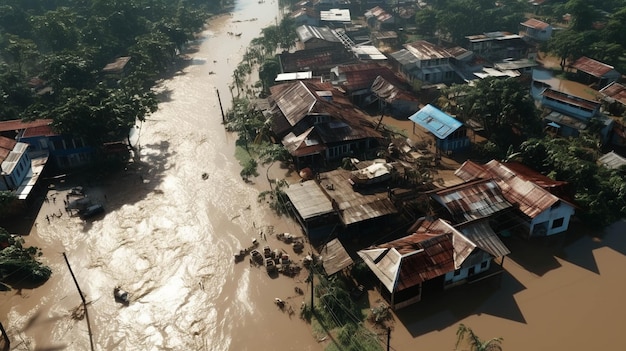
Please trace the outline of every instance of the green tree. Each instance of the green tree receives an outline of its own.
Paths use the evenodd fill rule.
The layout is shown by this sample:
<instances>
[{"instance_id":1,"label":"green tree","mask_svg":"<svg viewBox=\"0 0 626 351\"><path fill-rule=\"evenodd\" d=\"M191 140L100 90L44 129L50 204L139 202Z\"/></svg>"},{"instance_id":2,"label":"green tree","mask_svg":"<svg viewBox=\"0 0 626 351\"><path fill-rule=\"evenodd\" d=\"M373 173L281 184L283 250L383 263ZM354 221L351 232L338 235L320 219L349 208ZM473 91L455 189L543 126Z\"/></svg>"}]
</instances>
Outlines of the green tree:
<instances>
[{"instance_id":1,"label":"green tree","mask_svg":"<svg viewBox=\"0 0 626 351\"><path fill-rule=\"evenodd\" d=\"M6 60L14 64L19 72L22 72L25 64L29 67L33 66L36 58L38 57L37 47L33 41L28 39L23 39L15 35L7 34L3 37L4 41L2 47L2 56L6 58Z\"/></svg>"},{"instance_id":2,"label":"green tree","mask_svg":"<svg viewBox=\"0 0 626 351\"><path fill-rule=\"evenodd\" d=\"M262 83L263 91L264 94L269 94L269 89L274 83L277 76L281 71L280 65L275 57L271 59L268 59L264 61L259 70L259 78Z\"/></svg>"},{"instance_id":3,"label":"green tree","mask_svg":"<svg viewBox=\"0 0 626 351\"><path fill-rule=\"evenodd\" d=\"M540 134L542 125L534 102L527 92L527 88L521 85L518 80L510 79L488 78L479 81L466 97L461 100L459 104L465 113L465 117L474 119L482 124L488 139L505 149L512 143L525 137Z\"/></svg>"},{"instance_id":4,"label":"green tree","mask_svg":"<svg viewBox=\"0 0 626 351\"><path fill-rule=\"evenodd\" d=\"M66 89L63 93L66 98L65 102L60 104L50 111L49 115L53 120L54 129L63 134L70 134L82 137L90 142L90 145L98 146L105 142L121 140L128 136L129 129L139 120L144 121L145 117L156 110L157 101L153 93L148 92L142 93L133 90L115 89L108 89L101 85L91 90L84 90Z\"/></svg>"},{"instance_id":5,"label":"green tree","mask_svg":"<svg viewBox=\"0 0 626 351\"><path fill-rule=\"evenodd\" d=\"M35 247L23 247L24 240L19 237L10 235L4 228L0 228L0 281L7 284L21 287L24 286L30 287L42 284L49 279L51 272L50 268L37 261L36 257L41 256L41 251Z\"/></svg>"},{"instance_id":6,"label":"green tree","mask_svg":"<svg viewBox=\"0 0 626 351\"><path fill-rule=\"evenodd\" d=\"M503 349L501 345L503 340L502 338L494 338L486 341L482 340L474 333L472 329L468 327L463 324L460 324L457 331L457 341L455 346L455 350L459 350L459 345L464 342L470 348L462 350L475 351L502 351Z\"/></svg>"},{"instance_id":7,"label":"green tree","mask_svg":"<svg viewBox=\"0 0 626 351\"><path fill-rule=\"evenodd\" d=\"M415 23L417 27L418 32L426 36L431 36L435 34L437 30L437 11L433 9L426 8L418 11L415 16Z\"/></svg>"},{"instance_id":8,"label":"green tree","mask_svg":"<svg viewBox=\"0 0 626 351\"><path fill-rule=\"evenodd\" d=\"M572 15L572 19L571 23L570 28L575 31L581 31L588 30L592 28L592 23L599 18L599 13L593 5L587 0L569 0L565 6L566 10Z\"/></svg>"},{"instance_id":9,"label":"green tree","mask_svg":"<svg viewBox=\"0 0 626 351\"><path fill-rule=\"evenodd\" d=\"M582 56L587 49L594 34L590 32L578 32L570 29L559 32L548 41L547 46L548 51L560 58L560 65L562 70L564 70L568 60L572 60Z\"/></svg>"}]
</instances>

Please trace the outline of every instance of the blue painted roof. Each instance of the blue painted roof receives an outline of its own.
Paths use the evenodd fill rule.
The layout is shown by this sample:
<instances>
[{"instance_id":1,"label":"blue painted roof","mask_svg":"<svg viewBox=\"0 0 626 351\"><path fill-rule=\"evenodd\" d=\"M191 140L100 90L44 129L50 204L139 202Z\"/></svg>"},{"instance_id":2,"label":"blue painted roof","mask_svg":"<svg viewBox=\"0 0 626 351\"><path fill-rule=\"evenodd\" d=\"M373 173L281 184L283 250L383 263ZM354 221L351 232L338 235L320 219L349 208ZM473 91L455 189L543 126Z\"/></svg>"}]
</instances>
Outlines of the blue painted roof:
<instances>
[{"instance_id":1,"label":"blue painted roof","mask_svg":"<svg viewBox=\"0 0 626 351\"><path fill-rule=\"evenodd\" d=\"M432 133L439 139L444 139L447 137L464 124L449 115L429 104L408 118L412 121L425 128Z\"/></svg>"}]
</instances>

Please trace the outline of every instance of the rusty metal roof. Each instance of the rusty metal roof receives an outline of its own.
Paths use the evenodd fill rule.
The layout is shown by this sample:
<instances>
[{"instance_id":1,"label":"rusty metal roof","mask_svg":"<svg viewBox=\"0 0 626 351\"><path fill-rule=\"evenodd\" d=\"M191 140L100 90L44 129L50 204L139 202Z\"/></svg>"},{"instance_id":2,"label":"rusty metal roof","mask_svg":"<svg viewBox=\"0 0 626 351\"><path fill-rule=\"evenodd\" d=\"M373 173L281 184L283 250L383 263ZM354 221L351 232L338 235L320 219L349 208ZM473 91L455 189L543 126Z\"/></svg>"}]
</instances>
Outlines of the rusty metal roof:
<instances>
[{"instance_id":1,"label":"rusty metal roof","mask_svg":"<svg viewBox=\"0 0 626 351\"><path fill-rule=\"evenodd\" d=\"M32 121L24 121L17 119L16 120L0 121L0 132L13 131L17 131L40 126L48 125L52 123L52 119L40 119Z\"/></svg>"},{"instance_id":2,"label":"rusty metal roof","mask_svg":"<svg viewBox=\"0 0 626 351\"><path fill-rule=\"evenodd\" d=\"M407 91L398 87L381 76L377 76L373 83L372 82L371 91L379 98L383 100L388 103L392 103L397 100L412 101L419 102L418 98L413 95Z\"/></svg>"},{"instance_id":3,"label":"rusty metal roof","mask_svg":"<svg viewBox=\"0 0 626 351\"><path fill-rule=\"evenodd\" d=\"M390 292L400 291L437 277L460 268L462 264L471 254L476 246L450 225L440 219L433 222L423 221L416 232L403 238L368 249L361 250L357 253L365 262L387 289Z\"/></svg>"},{"instance_id":4,"label":"rusty metal roof","mask_svg":"<svg viewBox=\"0 0 626 351\"><path fill-rule=\"evenodd\" d=\"M460 168L454 174L465 180L474 179L494 179L497 183L507 201L517 206L528 217L533 218L549 208L556 203L563 200L529 180L527 180L515 173L515 172L496 160L493 160L482 166L470 161L463 163Z\"/></svg>"},{"instance_id":5,"label":"rusty metal roof","mask_svg":"<svg viewBox=\"0 0 626 351\"><path fill-rule=\"evenodd\" d=\"M344 95L332 87L331 83L324 83L309 81L295 81L272 87L271 106L270 113L273 132L279 135L284 135L289 132L295 133L290 139L297 138L315 124L315 134L319 142L323 144L368 138L382 138L380 132L376 131L373 124L365 118L365 115L357 110ZM300 123L308 116L328 116L326 122L319 122L313 121Z\"/></svg>"},{"instance_id":6,"label":"rusty metal roof","mask_svg":"<svg viewBox=\"0 0 626 351\"><path fill-rule=\"evenodd\" d=\"M402 80L396 76L394 72L390 69L377 63L359 63L361 64L343 65L338 67L338 73L345 75L345 81L341 82L341 87L347 91L352 91L370 88L372 84L376 79L377 77L381 76L395 84L402 85Z\"/></svg>"},{"instance_id":7,"label":"rusty metal roof","mask_svg":"<svg viewBox=\"0 0 626 351\"><path fill-rule=\"evenodd\" d=\"M549 24L534 18L531 18L526 21L520 24L523 25L523 26L539 30L543 30L549 27L550 26Z\"/></svg>"},{"instance_id":8,"label":"rusty metal roof","mask_svg":"<svg viewBox=\"0 0 626 351\"><path fill-rule=\"evenodd\" d=\"M584 72L598 78L603 76L614 69L614 67L604 63L595 60L588 57L583 56L574 62L571 66L576 69L580 71Z\"/></svg>"},{"instance_id":9,"label":"rusty metal roof","mask_svg":"<svg viewBox=\"0 0 626 351\"><path fill-rule=\"evenodd\" d=\"M599 102L588 100L581 97L569 94L559 91L547 88L541 93L544 97L564 103L574 106L586 109L592 111L597 108L601 105Z\"/></svg>"},{"instance_id":10,"label":"rusty metal roof","mask_svg":"<svg viewBox=\"0 0 626 351\"><path fill-rule=\"evenodd\" d=\"M320 184L330 199L336 203L337 209L341 220L344 225L349 225L395 213L398 211L389 198L387 189L383 188L379 189L372 189L366 193L363 193L355 191L349 181L351 172L347 170L339 169L320 174Z\"/></svg>"},{"instance_id":11,"label":"rusty metal roof","mask_svg":"<svg viewBox=\"0 0 626 351\"><path fill-rule=\"evenodd\" d=\"M441 59L454 57L448 50L443 47L436 45L424 40L420 40L405 44L404 47L416 57L420 60Z\"/></svg>"},{"instance_id":12,"label":"rusty metal roof","mask_svg":"<svg viewBox=\"0 0 626 351\"><path fill-rule=\"evenodd\" d=\"M318 253L323 257L323 266L325 271L328 276L330 276L348 267L353 264L353 261L341 243L338 239L333 239L325 245Z\"/></svg>"},{"instance_id":13,"label":"rusty metal roof","mask_svg":"<svg viewBox=\"0 0 626 351\"><path fill-rule=\"evenodd\" d=\"M626 106L626 87L619 83L613 82L599 91L604 97L609 102L617 101Z\"/></svg>"},{"instance_id":14,"label":"rusty metal roof","mask_svg":"<svg viewBox=\"0 0 626 351\"><path fill-rule=\"evenodd\" d=\"M476 221L457 227L463 234L466 237L471 241L477 245L475 246L495 257L502 257L510 254L510 251L500 239L490 226L487 220L479 220L481 221Z\"/></svg>"},{"instance_id":15,"label":"rusty metal roof","mask_svg":"<svg viewBox=\"0 0 626 351\"><path fill-rule=\"evenodd\" d=\"M512 206L505 198L494 180L488 179L483 179L464 183L438 191L430 196L448 210L457 221L468 221L488 217L496 213L509 208Z\"/></svg>"}]
</instances>

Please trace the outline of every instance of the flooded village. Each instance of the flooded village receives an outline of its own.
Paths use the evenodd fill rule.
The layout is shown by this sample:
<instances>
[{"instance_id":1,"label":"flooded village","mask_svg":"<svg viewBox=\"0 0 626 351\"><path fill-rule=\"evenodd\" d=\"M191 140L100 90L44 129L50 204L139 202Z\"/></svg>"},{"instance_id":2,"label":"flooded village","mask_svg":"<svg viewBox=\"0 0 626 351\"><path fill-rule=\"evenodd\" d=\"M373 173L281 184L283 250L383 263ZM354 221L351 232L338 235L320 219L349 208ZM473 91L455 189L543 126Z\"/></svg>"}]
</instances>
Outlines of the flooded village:
<instances>
[{"instance_id":1,"label":"flooded village","mask_svg":"<svg viewBox=\"0 0 626 351\"><path fill-rule=\"evenodd\" d=\"M604 229L586 223L571 184L523 163L520 150L497 157L479 150L489 143L491 125L478 118L462 118L460 108L467 91L454 92L454 85L481 86L481 81L516 81L539 111L541 133L553 139L576 138L592 128L606 151L593 161L601 168L618 170L626 164L624 122L617 113L626 107L620 73L612 66L582 55L571 62L569 80L559 74L557 59L538 49L552 34L553 26L530 14L519 23L519 32L465 33L462 46L411 37L415 14L428 8L428 1L391 5L382 0L367 8L345 1L302 1L280 14L276 1L242 1L230 14L216 17L188 53L188 66L162 83L163 100L153 117L137 126L131 138L134 156L124 171L109 178L79 179L68 177L37 179L44 166L33 163L30 180L20 190L44 181L36 211L30 211L32 229L26 241L41 248L54 272L50 281L40 288L3 292L0 318L16 350L44 347L87 350L93 334L97 350L187 349L192 350L251 350L263 345L281 345L290 350L322 350L340 346L342 325L358 324L352 332L378 348L453 350L460 324L470 327L484 340L500 336L503 350L615 349L626 314L620 294L626 283L620 268L626 264L626 221L620 219ZM294 21L296 46L277 55L278 68L263 97L247 96L266 119L264 132L288 154L288 159L259 166L259 175L242 182L235 135L224 131L219 110L230 105L212 92L233 93L232 73L236 62L243 61L262 26L277 25L280 17ZM80 142L55 136L47 122L0 121L0 133L18 132L14 148L64 146L64 153L50 156L70 162L80 160L64 154ZM84 315L72 278L82 286L95 331L85 332ZM334 315L336 326L311 322L311 312ZM67 252L77 276L69 275L59 252ZM511 122L512 142L523 133L523 123ZM286 213L277 216L273 206L282 206ZM329 293L345 289L346 295Z\"/></svg>"}]
</instances>

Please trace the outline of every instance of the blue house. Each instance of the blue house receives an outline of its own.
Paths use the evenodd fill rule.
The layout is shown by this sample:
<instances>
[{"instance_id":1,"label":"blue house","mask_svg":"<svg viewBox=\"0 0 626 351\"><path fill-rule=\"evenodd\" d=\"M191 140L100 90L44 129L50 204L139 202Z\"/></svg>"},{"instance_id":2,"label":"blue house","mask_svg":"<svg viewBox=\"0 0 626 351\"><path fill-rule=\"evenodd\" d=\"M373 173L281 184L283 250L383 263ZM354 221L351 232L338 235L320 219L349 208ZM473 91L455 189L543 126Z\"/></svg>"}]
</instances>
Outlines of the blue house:
<instances>
[{"instance_id":1,"label":"blue house","mask_svg":"<svg viewBox=\"0 0 626 351\"><path fill-rule=\"evenodd\" d=\"M469 147L470 141L467 135L467 129L463 123L451 116L429 104L408 118L412 121L422 127L435 136L437 149L444 152L452 152L461 151Z\"/></svg>"}]
</instances>

